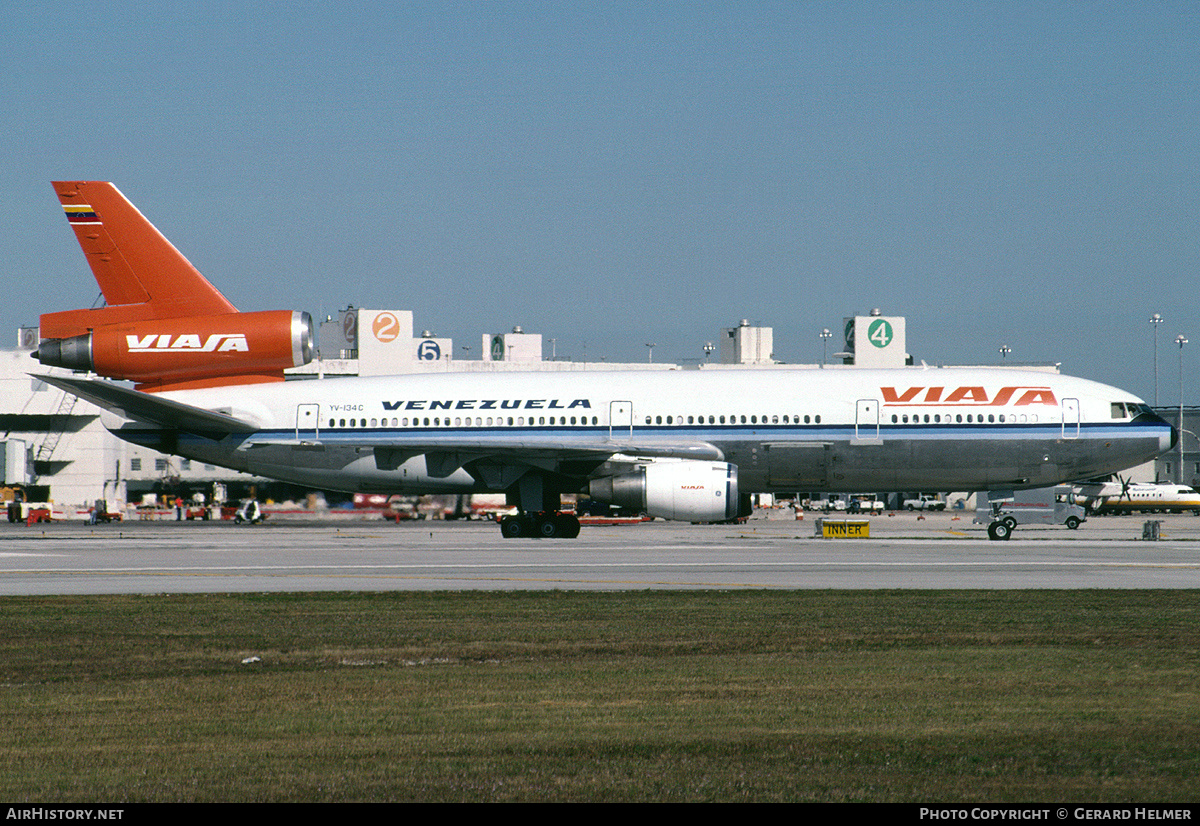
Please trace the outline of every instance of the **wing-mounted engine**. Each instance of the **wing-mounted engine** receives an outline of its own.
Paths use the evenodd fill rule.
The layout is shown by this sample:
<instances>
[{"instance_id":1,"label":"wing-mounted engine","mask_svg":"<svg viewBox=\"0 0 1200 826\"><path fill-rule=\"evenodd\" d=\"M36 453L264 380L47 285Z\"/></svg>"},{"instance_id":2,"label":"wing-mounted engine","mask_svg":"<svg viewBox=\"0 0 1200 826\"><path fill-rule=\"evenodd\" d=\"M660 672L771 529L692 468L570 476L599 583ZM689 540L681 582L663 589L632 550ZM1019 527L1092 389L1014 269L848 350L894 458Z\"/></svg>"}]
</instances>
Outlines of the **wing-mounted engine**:
<instances>
[{"instance_id":1,"label":"wing-mounted engine","mask_svg":"<svg viewBox=\"0 0 1200 826\"><path fill-rule=\"evenodd\" d=\"M634 471L590 480L588 493L595 500L665 519L696 522L720 522L744 515L740 512L736 466L728 463L690 460L656 460L638 463Z\"/></svg>"},{"instance_id":2,"label":"wing-mounted engine","mask_svg":"<svg viewBox=\"0 0 1200 826\"><path fill-rule=\"evenodd\" d=\"M43 339L35 356L44 365L93 372L105 377L136 381L140 389L161 389L270 380L281 376L284 369L309 363L313 354L312 320L308 312L268 311L126 322L98 326L83 334L59 339Z\"/></svg>"}]
</instances>

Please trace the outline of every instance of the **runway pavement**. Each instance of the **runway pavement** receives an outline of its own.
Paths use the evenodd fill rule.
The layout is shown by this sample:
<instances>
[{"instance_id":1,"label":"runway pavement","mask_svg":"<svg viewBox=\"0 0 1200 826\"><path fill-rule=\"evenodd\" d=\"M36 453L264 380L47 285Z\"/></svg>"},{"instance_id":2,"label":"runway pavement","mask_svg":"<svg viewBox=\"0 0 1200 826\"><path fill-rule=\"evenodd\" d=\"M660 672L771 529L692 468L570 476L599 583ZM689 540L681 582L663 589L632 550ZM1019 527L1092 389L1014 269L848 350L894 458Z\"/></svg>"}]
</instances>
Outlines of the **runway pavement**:
<instances>
[{"instance_id":1,"label":"runway pavement","mask_svg":"<svg viewBox=\"0 0 1200 826\"><path fill-rule=\"evenodd\" d=\"M0 595L351 590L510 589L953 588L1200 588L1200 517L1175 515L1096 517L1074 532L1062 527L1021 526L1009 542L989 542L983 526L971 524L971 515L902 513L871 518L869 539L815 539L813 514L798 523L778 512L762 512L745 525L693 525L659 522L628 526L585 526L576 540L506 540L493 523L435 522L402 523L275 520L256 526L194 522L146 522L91 526L78 523L0 526ZM1161 522L1160 541L1142 541L1143 523L1151 518Z\"/></svg>"}]
</instances>

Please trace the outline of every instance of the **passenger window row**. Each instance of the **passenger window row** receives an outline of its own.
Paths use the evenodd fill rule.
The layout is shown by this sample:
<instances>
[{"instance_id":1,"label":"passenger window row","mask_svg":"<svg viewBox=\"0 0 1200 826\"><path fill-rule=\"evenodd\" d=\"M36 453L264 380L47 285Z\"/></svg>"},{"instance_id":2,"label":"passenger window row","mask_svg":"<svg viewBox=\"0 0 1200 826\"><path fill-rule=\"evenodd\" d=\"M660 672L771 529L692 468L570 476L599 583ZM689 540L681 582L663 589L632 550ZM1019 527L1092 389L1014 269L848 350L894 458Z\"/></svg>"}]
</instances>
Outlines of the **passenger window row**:
<instances>
[{"instance_id":1,"label":"passenger window row","mask_svg":"<svg viewBox=\"0 0 1200 826\"><path fill-rule=\"evenodd\" d=\"M360 419L328 419L328 428L360 428L440 427L474 427L560 425L599 425L598 417L575 416L549 417L509 417L403 417Z\"/></svg>"},{"instance_id":2,"label":"passenger window row","mask_svg":"<svg viewBox=\"0 0 1200 826\"><path fill-rule=\"evenodd\" d=\"M951 414L911 414L892 414L891 419L892 424L924 423L984 423L1038 423L1038 416L1034 414L1023 414L986 414L955 414L952 419Z\"/></svg>"},{"instance_id":3,"label":"passenger window row","mask_svg":"<svg viewBox=\"0 0 1200 826\"><path fill-rule=\"evenodd\" d=\"M357 428L458 427L535 426L600 425L598 416L524 417L511 417L413 417L329 419L327 428ZM653 425L714 424L821 424L821 415L761 415L712 415L702 416L645 416L645 424Z\"/></svg>"},{"instance_id":4,"label":"passenger window row","mask_svg":"<svg viewBox=\"0 0 1200 826\"><path fill-rule=\"evenodd\" d=\"M686 416L686 424L780 424L821 423L821 415L781 415L748 415L714 415ZM646 415L644 424L651 425L676 424L681 425L685 423L685 416L654 416Z\"/></svg>"},{"instance_id":5,"label":"passenger window row","mask_svg":"<svg viewBox=\"0 0 1200 826\"><path fill-rule=\"evenodd\" d=\"M484 427L565 426L571 425L596 426L600 424L598 416L508 417L413 417L329 419L327 427L332 428ZM785 424L820 424L822 420L820 414L772 415L727 415L710 414L682 416L644 416L645 425L682 425ZM925 423L1038 423L1037 414L985 414L975 414L891 414L891 424Z\"/></svg>"}]
</instances>

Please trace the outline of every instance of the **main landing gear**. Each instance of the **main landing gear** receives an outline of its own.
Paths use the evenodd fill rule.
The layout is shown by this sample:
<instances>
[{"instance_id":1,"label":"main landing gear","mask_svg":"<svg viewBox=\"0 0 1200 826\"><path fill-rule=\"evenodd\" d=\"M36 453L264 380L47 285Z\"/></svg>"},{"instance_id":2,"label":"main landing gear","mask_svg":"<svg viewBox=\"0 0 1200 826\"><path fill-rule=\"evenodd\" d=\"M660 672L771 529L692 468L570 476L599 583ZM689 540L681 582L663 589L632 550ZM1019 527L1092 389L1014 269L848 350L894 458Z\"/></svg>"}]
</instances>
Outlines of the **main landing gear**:
<instances>
[{"instance_id":1,"label":"main landing gear","mask_svg":"<svg viewBox=\"0 0 1200 826\"><path fill-rule=\"evenodd\" d=\"M563 494L574 490L579 486L572 479L553 473L530 470L522 474L506 491L508 504L517 506L518 513L503 517L500 521L501 534L507 538L574 538L579 535L580 525L576 513L561 510Z\"/></svg>"},{"instance_id":2,"label":"main landing gear","mask_svg":"<svg viewBox=\"0 0 1200 826\"><path fill-rule=\"evenodd\" d=\"M579 521L575 513L561 512L520 512L522 513L501 517L500 526L503 537L510 538L530 537L535 538L574 538L579 535L580 527Z\"/></svg>"}]
</instances>

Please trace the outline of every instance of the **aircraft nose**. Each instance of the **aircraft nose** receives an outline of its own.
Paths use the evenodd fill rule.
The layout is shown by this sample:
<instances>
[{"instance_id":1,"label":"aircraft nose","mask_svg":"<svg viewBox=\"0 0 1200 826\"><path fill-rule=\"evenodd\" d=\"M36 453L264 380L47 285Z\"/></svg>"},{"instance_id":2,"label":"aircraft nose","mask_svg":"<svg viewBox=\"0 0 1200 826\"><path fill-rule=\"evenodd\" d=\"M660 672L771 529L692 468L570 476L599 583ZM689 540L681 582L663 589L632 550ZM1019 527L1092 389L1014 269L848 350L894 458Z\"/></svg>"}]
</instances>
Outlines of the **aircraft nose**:
<instances>
[{"instance_id":1,"label":"aircraft nose","mask_svg":"<svg viewBox=\"0 0 1200 826\"><path fill-rule=\"evenodd\" d=\"M1134 420L1140 423L1149 424L1164 427L1166 431L1160 431L1160 453L1164 453L1178 446L1181 435L1180 429L1153 411L1147 406L1142 406L1141 410Z\"/></svg>"},{"instance_id":2,"label":"aircraft nose","mask_svg":"<svg viewBox=\"0 0 1200 826\"><path fill-rule=\"evenodd\" d=\"M1164 435L1160 441L1163 452L1169 451L1177 447L1182 434L1182 422L1177 426L1159 416L1160 421L1169 428L1170 433L1169 438L1169 444L1167 444L1167 437Z\"/></svg>"},{"instance_id":3,"label":"aircraft nose","mask_svg":"<svg viewBox=\"0 0 1200 826\"><path fill-rule=\"evenodd\" d=\"M1164 453L1177 447L1181 436L1181 429L1165 419L1155 414L1155 417L1161 424L1169 429L1169 437L1165 432L1160 438L1160 452Z\"/></svg>"}]
</instances>

